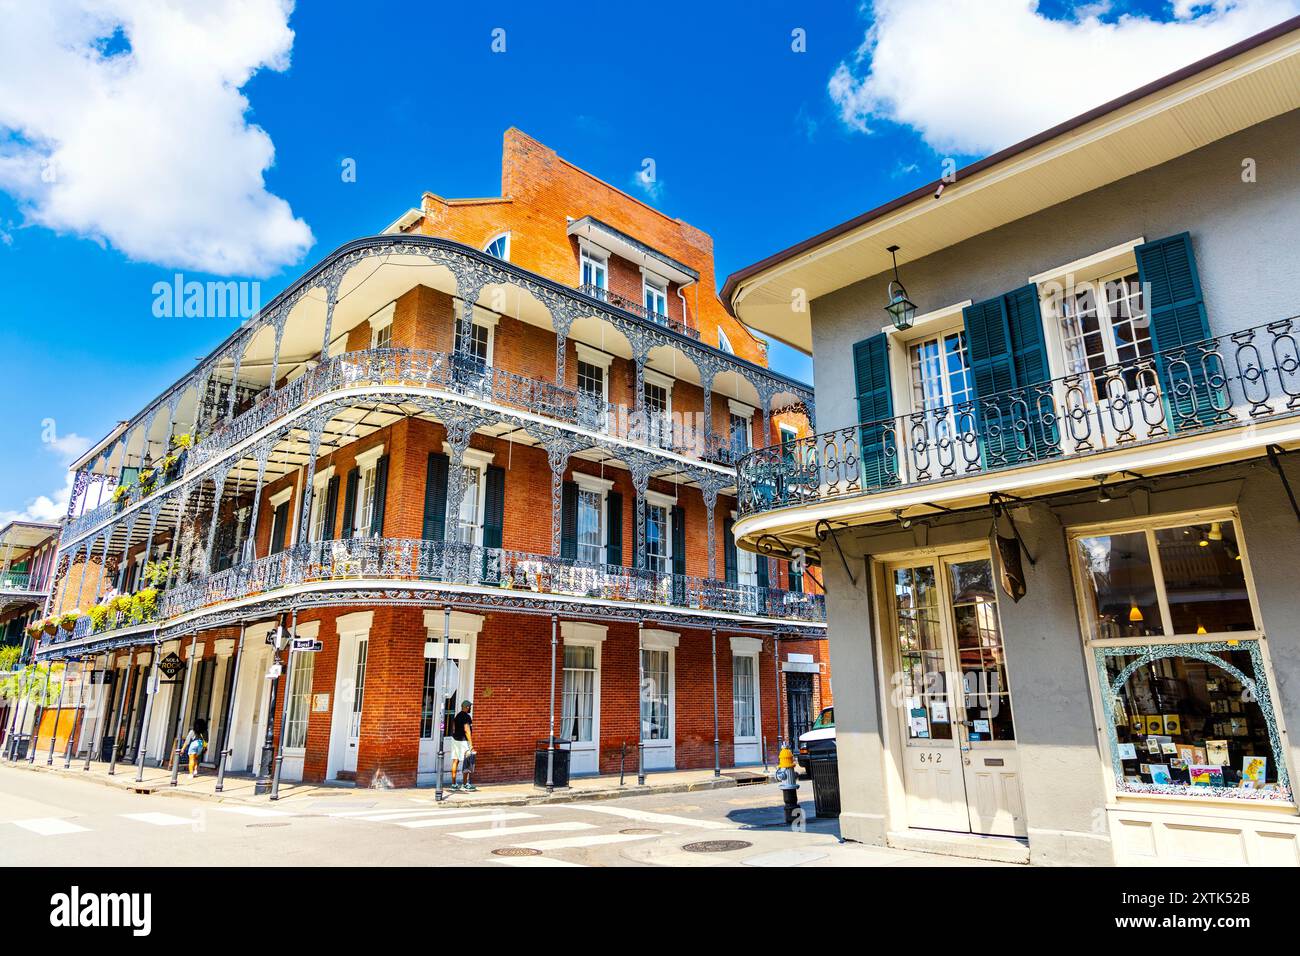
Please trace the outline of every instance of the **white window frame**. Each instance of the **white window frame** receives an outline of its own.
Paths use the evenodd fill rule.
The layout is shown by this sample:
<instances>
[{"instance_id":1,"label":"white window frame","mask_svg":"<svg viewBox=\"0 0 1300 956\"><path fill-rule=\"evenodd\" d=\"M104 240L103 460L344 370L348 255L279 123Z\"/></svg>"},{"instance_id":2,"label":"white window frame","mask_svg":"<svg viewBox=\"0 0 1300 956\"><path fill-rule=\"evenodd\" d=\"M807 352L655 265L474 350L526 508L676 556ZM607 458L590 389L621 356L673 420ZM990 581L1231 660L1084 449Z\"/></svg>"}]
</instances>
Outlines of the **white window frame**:
<instances>
[{"instance_id":1,"label":"white window frame","mask_svg":"<svg viewBox=\"0 0 1300 956\"><path fill-rule=\"evenodd\" d=\"M499 259L504 262L510 262L511 242L511 234L508 230L496 234L485 243L483 247L483 251ZM503 254L498 257L490 251L492 246L499 241L504 239Z\"/></svg>"},{"instance_id":2,"label":"white window frame","mask_svg":"<svg viewBox=\"0 0 1300 956\"><path fill-rule=\"evenodd\" d=\"M326 505L326 495L329 483L335 473L335 466L331 464L328 468L316 472L313 478L312 486L313 494L312 499L310 523L308 531L308 542L316 542L325 539L324 521Z\"/></svg>"},{"instance_id":3,"label":"white window frame","mask_svg":"<svg viewBox=\"0 0 1300 956\"><path fill-rule=\"evenodd\" d=\"M372 349L387 348L391 347L392 328L395 316L395 302L391 302L369 317L371 332L370 344Z\"/></svg>"},{"instance_id":4,"label":"white window frame","mask_svg":"<svg viewBox=\"0 0 1300 956\"><path fill-rule=\"evenodd\" d=\"M758 638L742 637L733 636L729 638L733 661L732 673L733 679L733 745L738 744L756 745L760 743L762 734L761 674L760 659L762 648L762 640ZM748 659L752 662L753 672L753 681L754 735L739 735L735 723L734 689L735 683L735 661L739 659Z\"/></svg>"},{"instance_id":5,"label":"white window frame","mask_svg":"<svg viewBox=\"0 0 1300 956\"><path fill-rule=\"evenodd\" d=\"M798 429L794 426L783 423L778 423L778 432L781 444L793 443L798 441L799 437Z\"/></svg>"},{"instance_id":6,"label":"white window frame","mask_svg":"<svg viewBox=\"0 0 1300 956\"><path fill-rule=\"evenodd\" d=\"M587 751L591 752L587 759L592 768L581 772L599 772L601 696L602 657L603 643L607 635L607 626L588 622L562 621L560 625L562 643L566 645L594 647L593 660L594 673L593 680L592 741L574 741L570 746L572 750L580 752Z\"/></svg>"},{"instance_id":7,"label":"white window frame","mask_svg":"<svg viewBox=\"0 0 1300 956\"><path fill-rule=\"evenodd\" d=\"M642 272L643 280L642 305L648 313L662 318L665 325L669 319L668 306L668 295L670 287L669 280L648 271L643 268ZM652 308L646 299L651 292L658 299L662 299L664 312L660 313Z\"/></svg>"},{"instance_id":8,"label":"white window frame","mask_svg":"<svg viewBox=\"0 0 1300 956\"><path fill-rule=\"evenodd\" d=\"M882 328L887 336L891 394L896 415L920 411L914 407L914 392L911 379L910 346L917 341L964 329L963 310L972 304L969 299L948 305L916 317L911 328L902 332L891 325Z\"/></svg>"},{"instance_id":9,"label":"white window frame","mask_svg":"<svg viewBox=\"0 0 1300 956\"><path fill-rule=\"evenodd\" d=\"M647 490L645 495L646 509L646 524L648 529L650 519L649 508L662 509L664 514L663 555L665 567L658 573L671 574L673 567L673 549L672 509L677 504L677 498L657 491ZM648 561L650 557L648 546L649 537L647 532L647 549L646 556Z\"/></svg>"},{"instance_id":10,"label":"white window frame","mask_svg":"<svg viewBox=\"0 0 1300 956\"><path fill-rule=\"evenodd\" d=\"M463 458L463 467L477 472L475 481L476 499L473 537L469 544L481 546L483 541L486 501L486 469L495 459L494 453L472 448L466 448ZM442 447L443 453L448 456L449 467L455 467L452 448L444 441ZM456 515L457 526L454 540L459 540L461 516Z\"/></svg>"},{"instance_id":11,"label":"white window frame","mask_svg":"<svg viewBox=\"0 0 1300 956\"><path fill-rule=\"evenodd\" d=\"M579 285L590 285L607 292L609 288L609 253L596 247L588 245L585 241L580 241L579 271ZM584 274L589 263L591 265L593 278L598 271L602 279L601 283L590 283L584 282Z\"/></svg>"},{"instance_id":12,"label":"white window frame","mask_svg":"<svg viewBox=\"0 0 1300 956\"><path fill-rule=\"evenodd\" d=\"M746 450L754 450L753 433L753 419L755 410L753 407L729 398L728 403L729 409L728 432L728 439L732 438L730 416L734 416L745 420L745 428Z\"/></svg>"},{"instance_id":13,"label":"white window frame","mask_svg":"<svg viewBox=\"0 0 1300 956\"><path fill-rule=\"evenodd\" d=\"M573 479L580 492L594 493L598 495L598 503L597 516L600 530L599 559L595 563L605 565L608 546L609 530L607 518L607 499L609 491L614 487L614 481L579 472L573 472ZM577 545L582 546L580 540Z\"/></svg>"},{"instance_id":14,"label":"white window frame","mask_svg":"<svg viewBox=\"0 0 1300 956\"><path fill-rule=\"evenodd\" d=\"M585 363L602 369L602 401L608 402L610 370L612 365L613 355L579 342L575 342L576 355L578 360Z\"/></svg>"},{"instance_id":15,"label":"white window frame","mask_svg":"<svg viewBox=\"0 0 1300 956\"><path fill-rule=\"evenodd\" d=\"M638 652L640 669L640 655L642 651L663 651L667 653L668 671L668 727L669 733L667 737L654 740L644 737L644 723L638 703L638 732L647 749L653 748L665 750L669 753L675 766L675 744L677 729L675 686L676 682L676 652L681 638L678 633L664 630L646 628L641 631Z\"/></svg>"},{"instance_id":16,"label":"white window frame","mask_svg":"<svg viewBox=\"0 0 1300 956\"><path fill-rule=\"evenodd\" d=\"M304 757L310 725L314 669L316 654L311 652L297 652L292 655L292 663L287 686L289 693L284 703L285 710L284 751L286 757ZM295 637L314 639L319 635L320 621L298 623L295 630ZM295 701L300 701L302 708L301 726L302 730L302 745L290 744L296 723L293 706ZM305 692L299 685L304 671L307 678ZM301 663L305 657L306 663Z\"/></svg>"},{"instance_id":17,"label":"white window frame","mask_svg":"<svg viewBox=\"0 0 1300 956\"><path fill-rule=\"evenodd\" d=\"M718 329L718 346L719 350L729 354L735 355L734 348L728 337L720 326Z\"/></svg>"},{"instance_id":18,"label":"white window frame","mask_svg":"<svg viewBox=\"0 0 1300 956\"><path fill-rule=\"evenodd\" d=\"M758 584L757 575L757 563L759 555L736 546L736 558L737 584L757 588ZM733 510L731 516L734 522L737 518L737 512Z\"/></svg>"},{"instance_id":19,"label":"white window frame","mask_svg":"<svg viewBox=\"0 0 1300 956\"><path fill-rule=\"evenodd\" d=\"M353 518L353 535L360 538L370 537L370 528L375 502L377 462L384 454L385 445L381 444L356 455L356 466L358 470L357 496Z\"/></svg>"},{"instance_id":20,"label":"white window frame","mask_svg":"<svg viewBox=\"0 0 1300 956\"><path fill-rule=\"evenodd\" d=\"M490 313L485 313L476 308L470 326L485 329L487 333L485 356L485 366L490 369L493 365L494 357L495 331L500 317ZM458 335L465 305L462 300L456 299L453 311L453 328L457 331L453 332L453 338Z\"/></svg>"},{"instance_id":21,"label":"white window frame","mask_svg":"<svg viewBox=\"0 0 1300 956\"><path fill-rule=\"evenodd\" d=\"M269 501L271 512L271 538L268 544L268 550L274 537L275 527L275 514L278 508L292 500L295 488L291 485L270 496ZM286 510L286 526L284 536L284 547L286 551L292 548L296 543L294 539L296 534L294 508Z\"/></svg>"}]
</instances>

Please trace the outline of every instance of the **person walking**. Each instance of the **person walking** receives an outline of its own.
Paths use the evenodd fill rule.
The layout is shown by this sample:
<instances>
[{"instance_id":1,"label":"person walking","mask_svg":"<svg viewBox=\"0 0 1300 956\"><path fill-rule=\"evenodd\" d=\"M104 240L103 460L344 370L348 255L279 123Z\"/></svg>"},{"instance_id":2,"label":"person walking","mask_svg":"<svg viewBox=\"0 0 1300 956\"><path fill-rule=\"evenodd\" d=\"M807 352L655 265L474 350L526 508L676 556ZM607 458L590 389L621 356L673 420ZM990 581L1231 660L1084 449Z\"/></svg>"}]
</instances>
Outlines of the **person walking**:
<instances>
[{"instance_id":1,"label":"person walking","mask_svg":"<svg viewBox=\"0 0 1300 956\"><path fill-rule=\"evenodd\" d=\"M208 728L206 720L202 718L197 718L183 743L182 750L188 757L189 772L192 779L197 777L200 760L207 747Z\"/></svg>"},{"instance_id":2,"label":"person walking","mask_svg":"<svg viewBox=\"0 0 1300 956\"><path fill-rule=\"evenodd\" d=\"M453 722L451 778L451 789L472 792L478 789L469 781L470 757L473 752L472 729L472 701L464 700L459 711L456 715ZM457 783L457 771L463 765L463 786Z\"/></svg>"}]
</instances>

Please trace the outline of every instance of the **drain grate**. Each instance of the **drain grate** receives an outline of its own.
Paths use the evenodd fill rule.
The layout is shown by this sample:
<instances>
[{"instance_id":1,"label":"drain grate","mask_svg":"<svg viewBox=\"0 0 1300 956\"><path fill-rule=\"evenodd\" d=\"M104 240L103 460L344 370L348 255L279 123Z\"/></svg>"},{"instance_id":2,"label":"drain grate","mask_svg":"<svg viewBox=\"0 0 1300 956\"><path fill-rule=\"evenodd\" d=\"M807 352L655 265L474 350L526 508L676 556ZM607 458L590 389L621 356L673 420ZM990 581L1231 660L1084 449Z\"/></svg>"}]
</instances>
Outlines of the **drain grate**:
<instances>
[{"instance_id":1,"label":"drain grate","mask_svg":"<svg viewBox=\"0 0 1300 956\"><path fill-rule=\"evenodd\" d=\"M655 835L660 834L664 831L654 828L634 828L621 829L618 833L628 835Z\"/></svg>"},{"instance_id":2,"label":"drain grate","mask_svg":"<svg viewBox=\"0 0 1300 956\"><path fill-rule=\"evenodd\" d=\"M750 842L738 840L714 840L712 841L703 841L686 844L682 848L685 852L702 853L716 853L742 850L753 846Z\"/></svg>"},{"instance_id":3,"label":"drain grate","mask_svg":"<svg viewBox=\"0 0 1300 956\"><path fill-rule=\"evenodd\" d=\"M274 821L270 822L263 822L246 824L246 827L251 828L285 827L291 825L286 821Z\"/></svg>"},{"instance_id":4,"label":"drain grate","mask_svg":"<svg viewBox=\"0 0 1300 956\"><path fill-rule=\"evenodd\" d=\"M493 855L505 857L522 857L537 856L541 855L541 851L536 849L524 847L503 847L491 851Z\"/></svg>"}]
</instances>

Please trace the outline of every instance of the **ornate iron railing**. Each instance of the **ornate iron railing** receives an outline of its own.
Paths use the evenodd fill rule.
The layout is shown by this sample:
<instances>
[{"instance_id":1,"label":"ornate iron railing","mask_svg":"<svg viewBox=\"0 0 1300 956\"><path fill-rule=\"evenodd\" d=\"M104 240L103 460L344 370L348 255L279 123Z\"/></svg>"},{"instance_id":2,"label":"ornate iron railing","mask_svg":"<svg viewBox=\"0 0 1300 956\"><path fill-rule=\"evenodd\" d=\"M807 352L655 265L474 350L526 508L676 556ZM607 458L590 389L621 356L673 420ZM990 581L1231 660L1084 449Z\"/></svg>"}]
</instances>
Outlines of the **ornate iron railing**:
<instances>
[{"instance_id":1,"label":"ornate iron railing","mask_svg":"<svg viewBox=\"0 0 1300 956\"><path fill-rule=\"evenodd\" d=\"M355 538L310 542L172 587L162 593L154 622L164 622L187 613L297 585L358 580L398 582L432 582L595 599L605 602L630 602L814 623L826 620L822 595L604 564L590 564L543 555L457 543L417 539ZM124 613L114 613L94 633L101 633L144 621L133 621ZM92 634L90 618L84 615L66 639L78 639Z\"/></svg>"},{"instance_id":2,"label":"ornate iron railing","mask_svg":"<svg viewBox=\"0 0 1300 956\"><path fill-rule=\"evenodd\" d=\"M11 590L26 591L30 589L31 581L31 577L29 572L25 572L7 571L0 574L0 590Z\"/></svg>"},{"instance_id":3,"label":"ornate iron railing","mask_svg":"<svg viewBox=\"0 0 1300 956\"><path fill-rule=\"evenodd\" d=\"M652 311L636 301L604 288L589 284L585 284L579 287L579 291L590 297L638 317L666 327L696 340L701 339L699 330L661 313Z\"/></svg>"},{"instance_id":4,"label":"ornate iron railing","mask_svg":"<svg viewBox=\"0 0 1300 956\"><path fill-rule=\"evenodd\" d=\"M814 435L750 452L738 464L739 513L752 514L783 507L871 493L900 486L961 477L1038 462L1050 461L1300 414L1300 317L1293 317L1158 353L1129 362L1090 368L1040 384Z\"/></svg>"}]
</instances>

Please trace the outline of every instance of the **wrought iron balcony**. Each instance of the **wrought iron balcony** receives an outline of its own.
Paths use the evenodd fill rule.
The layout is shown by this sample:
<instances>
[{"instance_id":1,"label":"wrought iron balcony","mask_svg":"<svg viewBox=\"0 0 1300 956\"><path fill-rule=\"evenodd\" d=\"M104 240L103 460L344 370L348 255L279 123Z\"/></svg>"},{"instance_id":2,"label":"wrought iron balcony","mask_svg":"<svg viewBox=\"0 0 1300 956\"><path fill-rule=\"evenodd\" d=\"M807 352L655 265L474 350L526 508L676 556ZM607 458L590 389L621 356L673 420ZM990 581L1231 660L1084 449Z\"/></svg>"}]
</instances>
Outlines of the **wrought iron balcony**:
<instances>
[{"instance_id":1,"label":"wrought iron balcony","mask_svg":"<svg viewBox=\"0 0 1300 956\"><path fill-rule=\"evenodd\" d=\"M7 571L0 574L0 590L11 591L27 591L31 589L31 575L27 572Z\"/></svg>"},{"instance_id":2,"label":"wrought iron balcony","mask_svg":"<svg viewBox=\"0 0 1300 956\"><path fill-rule=\"evenodd\" d=\"M606 603L624 602L815 623L825 621L824 598L818 595L605 564L591 564L542 555L458 543L416 539L358 538L312 542L168 588L160 597L156 619L132 620L124 613L111 614L98 631L92 631L89 616L83 616L67 639L73 640L140 623L164 622L189 613L307 583L356 581L429 582L495 589L501 591L591 599Z\"/></svg>"},{"instance_id":3,"label":"wrought iron balcony","mask_svg":"<svg viewBox=\"0 0 1300 956\"><path fill-rule=\"evenodd\" d=\"M903 486L965 477L1041 462L1057 461L1300 414L1300 317L1293 317L1114 365L1095 367L1036 385L814 435L750 452L738 464L739 513L754 514L779 508L870 494Z\"/></svg>"},{"instance_id":4,"label":"wrought iron balcony","mask_svg":"<svg viewBox=\"0 0 1300 956\"><path fill-rule=\"evenodd\" d=\"M658 324L698 341L700 337L699 330L661 313L648 309L642 304L604 288L588 284L579 286L579 291L590 297L638 317Z\"/></svg>"}]
</instances>

